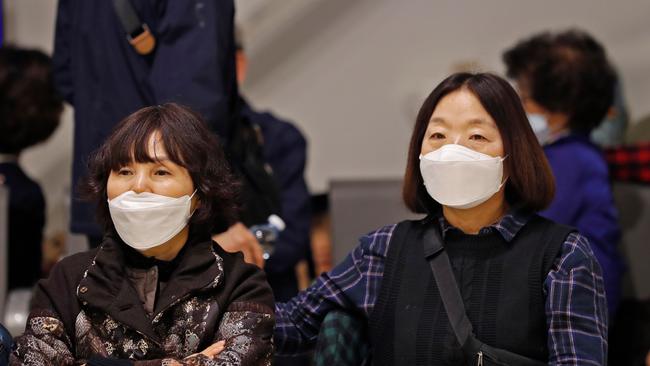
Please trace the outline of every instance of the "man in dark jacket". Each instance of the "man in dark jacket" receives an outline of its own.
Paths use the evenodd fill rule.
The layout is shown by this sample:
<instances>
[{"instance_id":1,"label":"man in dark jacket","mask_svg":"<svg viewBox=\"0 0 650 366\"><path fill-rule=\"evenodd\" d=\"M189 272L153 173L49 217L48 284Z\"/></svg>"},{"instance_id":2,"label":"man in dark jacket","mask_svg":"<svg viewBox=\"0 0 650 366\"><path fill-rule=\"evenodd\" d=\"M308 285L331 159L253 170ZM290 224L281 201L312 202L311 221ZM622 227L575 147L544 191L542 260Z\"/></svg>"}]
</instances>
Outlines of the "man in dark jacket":
<instances>
[{"instance_id":1,"label":"man in dark jacket","mask_svg":"<svg viewBox=\"0 0 650 366\"><path fill-rule=\"evenodd\" d=\"M75 110L74 153L72 186L73 192L71 219L71 231L88 235L92 244L99 242L101 231L94 219L94 207L80 201L77 189L79 179L86 174L86 161L89 154L101 145L112 129L122 118L142 107L172 101L184 104L201 113L216 133L226 141L232 130L237 98L237 86L235 77L233 24L234 10L233 1L170 1L130 0L135 12L156 37L156 47L149 55L139 55L127 40L127 36L113 7L113 1L99 0L59 0L53 60L57 88Z\"/></svg>"}]
</instances>

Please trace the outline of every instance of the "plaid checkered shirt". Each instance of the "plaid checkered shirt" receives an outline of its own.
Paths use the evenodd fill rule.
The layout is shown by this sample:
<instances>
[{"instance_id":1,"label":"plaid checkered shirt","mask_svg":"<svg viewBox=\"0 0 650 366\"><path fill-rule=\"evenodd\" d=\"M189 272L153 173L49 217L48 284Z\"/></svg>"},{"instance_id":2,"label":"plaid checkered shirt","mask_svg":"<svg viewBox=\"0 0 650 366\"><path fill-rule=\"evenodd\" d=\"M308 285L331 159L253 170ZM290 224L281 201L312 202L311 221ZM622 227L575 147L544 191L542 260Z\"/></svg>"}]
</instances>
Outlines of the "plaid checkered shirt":
<instances>
[{"instance_id":1,"label":"plaid checkered shirt","mask_svg":"<svg viewBox=\"0 0 650 366\"><path fill-rule=\"evenodd\" d=\"M640 144L610 148L604 149L605 157L608 164L611 178L618 181L642 183L650 183L650 143L640 143Z\"/></svg>"},{"instance_id":2,"label":"plaid checkered shirt","mask_svg":"<svg viewBox=\"0 0 650 366\"><path fill-rule=\"evenodd\" d=\"M568 236L543 285L548 332L549 365L606 365L607 355L607 310L601 270L586 238L578 233L573 233ZM276 325L274 339L279 354L293 354L307 351L315 344L323 317L332 309L347 309L364 315L369 319L380 290L390 239L396 225L389 225L361 237L359 244L344 261L329 272L321 275L312 285L289 302L276 304ZM530 214L513 210L496 223L481 230L481 234L495 229L509 243L530 218ZM450 230L459 230L449 225L441 216L440 222L443 236Z\"/></svg>"}]
</instances>

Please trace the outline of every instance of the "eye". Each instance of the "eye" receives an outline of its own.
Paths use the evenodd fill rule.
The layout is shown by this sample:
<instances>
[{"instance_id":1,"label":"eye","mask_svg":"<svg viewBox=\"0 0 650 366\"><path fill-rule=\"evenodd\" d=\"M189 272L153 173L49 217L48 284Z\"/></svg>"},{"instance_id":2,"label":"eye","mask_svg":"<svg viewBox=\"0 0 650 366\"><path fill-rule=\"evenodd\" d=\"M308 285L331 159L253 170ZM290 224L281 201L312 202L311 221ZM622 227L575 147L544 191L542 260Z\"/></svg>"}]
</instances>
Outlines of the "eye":
<instances>
[{"instance_id":1,"label":"eye","mask_svg":"<svg viewBox=\"0 0 650 366\"><path fill-rule=\"evenodd\" d=\"M470 140L481 141L487 141L487 139L483 136L479 134L475 134L470 136Z\"/></svg>"},{"instance_id":2,"label":"eye","mask_svg":"<svg viewBox=\"0 0 650 366\"><path fill-rule=\"evenodd\" d=\"M170 175L171 174L168 170L164 169L157 169L154 174L157 175L162 176L166 175Z\"/></svg>"},{"instance_id":3,"label":"eye","mask_svg":"<svg viewBox=\"0 0 650 366\"><path fill-rule=\"evenodd\" d=\"M445 139L445 135L441 133L437 132L435 132L430 135L431 140L432 139Z\"/></svg>"},{"instance_id":4,"label":"eye","mask_svg":"<svg viewBox=\"0 0 650 366\"><path fill-rule=\"evenodd\" d=\"M117 172L118 175L130 175L132 174L132 170L126 167L121 167L123 168L119 168Z\"/></svg>"}]
</instances>

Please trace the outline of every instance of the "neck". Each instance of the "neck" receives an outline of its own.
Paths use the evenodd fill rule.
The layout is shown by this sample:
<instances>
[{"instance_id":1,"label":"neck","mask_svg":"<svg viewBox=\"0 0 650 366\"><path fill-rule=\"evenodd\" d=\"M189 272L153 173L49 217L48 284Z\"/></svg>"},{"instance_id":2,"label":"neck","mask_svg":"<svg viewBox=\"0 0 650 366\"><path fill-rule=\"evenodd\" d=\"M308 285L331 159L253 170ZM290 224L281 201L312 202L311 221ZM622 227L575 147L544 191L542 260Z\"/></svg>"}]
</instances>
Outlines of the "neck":
<instances>
[{"instance_id":1,"label":"neck","mask_svg":"<svg viewBox=\"0 0 650 366\"><path fill-rule=\"evenodd\" d=\"M478 234L481 229L498 221L504 215L507 210L507 204L505 200L504 189L502 189L485 202L475 207L468 209L459 209L446 206L443 206L443 214L446 220L453 226L459 229L466 234Z\"/></svg>"},{"instance_id":2,"label":"neck","mask_svg":"<svg viewBox=\"0 0 650 366\"><path fill-rule=\"evenodd\" d=\"M153 257L160 260L166 261L170 261L175 258L186 243L189 236L189 225L184 228L184 229L171 239L164 243L153 248L148 249L141 252L144 256L149 257Z\"/></svg>"}]
</instances>

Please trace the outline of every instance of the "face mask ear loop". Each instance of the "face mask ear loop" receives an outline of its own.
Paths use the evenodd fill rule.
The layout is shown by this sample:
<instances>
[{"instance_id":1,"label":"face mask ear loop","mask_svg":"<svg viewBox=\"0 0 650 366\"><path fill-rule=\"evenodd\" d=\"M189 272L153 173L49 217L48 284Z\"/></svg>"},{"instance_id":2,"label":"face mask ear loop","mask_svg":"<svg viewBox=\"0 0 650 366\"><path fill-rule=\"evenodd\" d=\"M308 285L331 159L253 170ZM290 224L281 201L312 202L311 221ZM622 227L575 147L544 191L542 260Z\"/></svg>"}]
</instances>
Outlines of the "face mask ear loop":
<instances>
[{"instance_id":1,"label":"face mask ear loop","mask_svg":"<svg viewBox=\"0 0 650 366\"><path fill-rule=\"evenodd\" d=\"M191 218L196 211L198 209L195 207L192 211L189 216ZM195 190L192 194L189 199L190 199L191 202L191 200L196 193L197 193L198 189L195 189Z\"/></svg>"},{"instance_id":2,"label":"face mask ear loop","mask_svg":"<svg viewBox=\"0 0 650 366\"><path fill-rule=\"evenodd\" d=\"M502 185L505 185L509 177L507 175L501 184L500 183L499 190L504 186ZM508 157L510 156L508 155L507 155L502 158L501 157L501 162L502 162Z\"/></svg>"}]
</instances>

